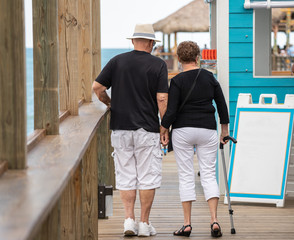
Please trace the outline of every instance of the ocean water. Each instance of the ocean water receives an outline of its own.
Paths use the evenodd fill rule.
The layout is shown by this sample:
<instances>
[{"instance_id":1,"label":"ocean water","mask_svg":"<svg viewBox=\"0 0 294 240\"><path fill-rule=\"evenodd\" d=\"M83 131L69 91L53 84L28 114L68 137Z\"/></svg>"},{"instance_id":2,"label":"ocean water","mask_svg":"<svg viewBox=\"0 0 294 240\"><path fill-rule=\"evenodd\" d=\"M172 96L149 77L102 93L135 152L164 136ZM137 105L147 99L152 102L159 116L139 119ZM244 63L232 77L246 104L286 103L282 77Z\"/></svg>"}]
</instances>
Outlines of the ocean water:
<instances>
[{"instance_id":1,"label":"ocean water","mask_svg":"<svg viewBox=\"0 0 294 240\"><path fill-rule=\"evenodd\" d=\"M26 51L26 77L27 85L26 83L27 104L27 133L28 135L33 132L34 128L34 105L33 76L33 49L31 48L27 48ZM107 63L110 59L118 54L130 51L132 49L128 49L106 48L101 50L101 65L102 69Z\"/></svg>"}]
</instances>

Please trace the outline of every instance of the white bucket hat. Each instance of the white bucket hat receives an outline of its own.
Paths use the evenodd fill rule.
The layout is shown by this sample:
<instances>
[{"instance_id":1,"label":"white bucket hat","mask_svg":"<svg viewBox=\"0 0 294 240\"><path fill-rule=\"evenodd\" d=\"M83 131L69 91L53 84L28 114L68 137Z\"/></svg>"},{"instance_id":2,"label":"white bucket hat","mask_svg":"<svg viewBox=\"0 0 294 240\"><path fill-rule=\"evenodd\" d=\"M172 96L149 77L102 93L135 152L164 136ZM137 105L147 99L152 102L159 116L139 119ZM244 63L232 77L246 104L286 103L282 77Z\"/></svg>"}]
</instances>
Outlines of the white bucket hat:
<instances>
[{"instance_id":1,"label":"white bucket hat","mask_svg":"<svg viewBox=\"0 0 294 240\"><path fill-rule=\"evenodd\" d=\"M127 39L143 38L145 39L154 40L156 42L161 42L161 41L155 38L155 33L152 24L137 24L135 27L135 29L132 37L128 37Z\"/></svg>"}]
</instances>

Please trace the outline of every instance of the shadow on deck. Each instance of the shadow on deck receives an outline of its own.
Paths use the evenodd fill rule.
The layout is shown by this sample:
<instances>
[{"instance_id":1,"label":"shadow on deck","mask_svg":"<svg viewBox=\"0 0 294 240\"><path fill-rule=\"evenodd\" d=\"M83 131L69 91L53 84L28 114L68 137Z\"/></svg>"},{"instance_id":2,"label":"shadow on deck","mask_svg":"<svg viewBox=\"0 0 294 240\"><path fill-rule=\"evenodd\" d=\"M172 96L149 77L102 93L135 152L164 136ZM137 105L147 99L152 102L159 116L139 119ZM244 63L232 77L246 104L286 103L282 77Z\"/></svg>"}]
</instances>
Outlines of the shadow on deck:
<instances>
[{"instance_id":1,"label":"shadow on deck","mask_svg":"<svg viewBox=\"0 0 294 240\"><path fill-rule=\"evenodd\" d=\"M228 213L228 206L223 203L223 197L221 197L218 209L218 218L222 227L223 235L222 239L294 239L294 199L286 199L285 208L278 208L274 205L256 204L241 204L233 203L232 207L234 211L234 221L236 232L235 236L230 234L230 221ZM177 168L173 153L169 153L163 160L163 176L161 189L157 190L152 210L150 219L157 232L156 236L144 238L145 239L180 239L183 237L174 237L172 233L183 225L183 215L178 190L178 181ZM210 218L208 206L205 200L199 178L196 173L196 185L197 201L193 203L192 212L192 222L193 230L190 239L211 239L209 222ZM106 220L99 219L98 224L98 229L99 239L124 239L123 230L124 210L119 195L119 191L114 191L113 208L113 216ZM138 220L140 215L139 208L139 199L137 197L135 212ZM195 172L198 171L197 161L195 161ZM131 239L141 239L138 236Z\"/></svg>"}]
</instances>

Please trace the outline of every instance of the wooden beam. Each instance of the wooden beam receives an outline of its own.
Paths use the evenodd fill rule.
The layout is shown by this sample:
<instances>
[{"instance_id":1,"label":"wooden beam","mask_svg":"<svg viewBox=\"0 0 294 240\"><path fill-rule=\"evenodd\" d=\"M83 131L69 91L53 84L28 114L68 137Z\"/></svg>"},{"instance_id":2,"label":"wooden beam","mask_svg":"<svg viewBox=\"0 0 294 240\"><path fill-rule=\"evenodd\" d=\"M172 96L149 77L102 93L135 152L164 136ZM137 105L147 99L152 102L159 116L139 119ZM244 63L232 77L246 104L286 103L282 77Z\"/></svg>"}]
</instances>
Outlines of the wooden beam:
<instances>
[{"instance_id":1,"label":"wooden beam","mask_svg":"<svg viewBox=\"0 0 294 240\"><path fill-rule=\"evenodd\" d=\"M107 111L101 119L100 118L98 129L98 136L97 134L98 140L97 144L98 154L98 183L109 185L111 185L115 188L115 184L114 163L111 154L113 151L113 149L111 145L110 134L109 126L110 118L110 111Z\"/></svg>"},{"instance_id":2,"label":"wooden beam","mask_svg":"<svg viewBox=\"0 0 294 240\"><path fill-rule=\"evenodd\" d=\"M39 232L35 238L33 239L36 240L59 240L60 238L61 233L60 224L60 201L58 201L55 205L47 218L43 224Z\"/></svg>"},{"instance_id":3,"label":"wooden beam","mask_svg":"<svg viewBox=\"0 0 294 240\"><path fill-rule=\"evenodd\" d=\"M101 26L100 21L101 23L100 16L100 0L92 0L92 65L93 69L92 74L92 82L96 79L98 75L101 71Z\"/></svg>"},{"instance_id":4,"label":"wooden beam","mask_svg":"<svg viewBox=\"0 0 294 240\"><path fill-rule=\"evenodd\" d=\"M10 169L24 169L26 166L26 134L26 91L25 60L25 40L24 17L24 5L23 1L0 0L0 84L0 161L7 161Z\"/></svg>"},{"instance_id":5,"label":"wooden beam","mask_svg":"<svg viewBox=\"0 0 294 240\"><path fill-rule=\"evenodd\" d=\"M27 150L28 152L32 150L41 140L45 138L46 134L46 130L44 129L36 129L31 135L27 137Z\"/></svg>"},{"instance_id":6,"label":"wooden beam","mask_svg":"<svg viewBox=\"0 0 294 240\"><path fill-rule=\"evenodd\" d=\"M98 196L98 176L97 169L98 171L97 150L97 132L91 142L82 160L83 169L82 178L82 204L83 208L82 212L83 218L83 240L89 240L98 239Z\"/></svg>"},{"instance_id":7,"label":"wooden beam","mask_svg":"<svg viewBox=\"0 0 294 240\"><path fill-rule=\"evenodd\" d=\"M57 9L58 5L58 0L33 0L33 23L34 63L34 129L46 129L46 135L54 135L59 134L59 122L58 89L58 20L58 13Z\"/></svg>"},{"instance_id":8,"label":"wooden beam","mask_svg":"<svg viewBox=\"0 0 294 240\"><path fill-rule=\"evenodd\" d=\"M171 52L171 47L170 34L168 34L168 52Z\"/></svg>"},{"instance_id":9,"label":"wooden beam","mask_svg":"<svg viewBox=\"0 0 294 240\"><path fill-rule=\"evenodd\" d=\"M78 240L82 239L82 181L82 165L81 162L73 175L70 180L61 197L60 215L61 229L61 240Z\"/></svg>"},{"instance_id":10,"label":"wooden beam","mask_svg":"<svg viewBox=\"0 0 294 240\"><path fill-rule=\"evenodd\" d=\"M0 178L1 176L8 168L8 163L5 161L0 161Z\"/></svg>"},{"instance_id":11,"label":"wooden beam","mask_svg":"<svg viewBox=\"0 0 294 240\"><path fill-rule=\"evenodd\" d=\"M81 94L80 99L84 99L86 103L92 101L92 0L78 0L79 5L78 8L78 30L79 38L78 36L79 61L78 59L79 65L79 81Z\"/></svg>"},{"instance_id":12,"label":"wooden beam","mask_svg":"<svg viewBox=\"0 0 294 240\"><path fill-rule=\"evenodd\" d=\"M59 77L60 81L59 83L60 105L60 111L64 111L69 110L71 115L78 115L78 86L79 88L78 79L78 20L77 22L78 14L78 0L59 0L58 3L59 30Z\"/></svg>"}]
</instances>

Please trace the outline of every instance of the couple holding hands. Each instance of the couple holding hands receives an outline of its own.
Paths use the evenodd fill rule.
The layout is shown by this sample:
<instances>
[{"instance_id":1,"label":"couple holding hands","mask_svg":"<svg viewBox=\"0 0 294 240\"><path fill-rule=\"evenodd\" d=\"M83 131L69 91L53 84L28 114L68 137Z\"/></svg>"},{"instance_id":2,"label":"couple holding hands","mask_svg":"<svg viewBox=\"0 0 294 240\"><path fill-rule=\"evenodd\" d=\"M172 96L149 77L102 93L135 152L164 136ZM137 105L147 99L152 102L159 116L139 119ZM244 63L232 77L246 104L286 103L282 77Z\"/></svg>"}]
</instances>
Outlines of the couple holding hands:
<instances>
[{"instance_id":1,"label":"couple holding hands","mask_svg":"<svg viewBox=\"0 0 294 240\"><path fill-rule=\"evenodd\" d=\"M215 101L221 125L220 141L224 144L223 138L229 134L228 129L229 119L227 107L220 85L211 72L197 67L200 54L200 50L197 44L191 41L185 41L179 44L177 51L178 59L182 66L183 71L171 79L169 88L168 83L168 73L166 63L161 59L150 54L157 40L151 24L137 24L134 33L130 38L134 46L134 50L114 57L107 64L93 83L93 89L100 101L106 104L111 110L110 128L112 129L111 139L114 150L114 157L116 181L116 187L120 192L120 196L125 209L124 235L150 236L155 235L156 231L149 220L150 213L155 194L155 190L161 186L161 177L162 154L160 144L167 145L169 141L169 129L172 125L172 144L178 168L179 182L179 190L184 216L184 222L182 227L174 232L173 235L189 237L192 231L191 218L192 202L196 200L195 183L195 175L193 166L194 146L196 146L196 152L200 170L200 179L209 208L211 217L210 226L210 232L213 237L221 237L222 233L217 217L217 209L219 197L219 189L216 178L215 168L218 144L217 130L213 100ZM140 221L135 221L134 207L138 188L141 210ZM107 95L106 90L111 87L111 98ZM159 125L158 111L161 119L161 125Z\"/></svg>"}]
</instances>

